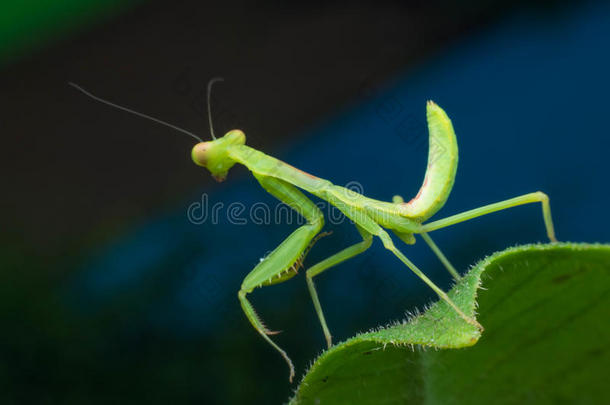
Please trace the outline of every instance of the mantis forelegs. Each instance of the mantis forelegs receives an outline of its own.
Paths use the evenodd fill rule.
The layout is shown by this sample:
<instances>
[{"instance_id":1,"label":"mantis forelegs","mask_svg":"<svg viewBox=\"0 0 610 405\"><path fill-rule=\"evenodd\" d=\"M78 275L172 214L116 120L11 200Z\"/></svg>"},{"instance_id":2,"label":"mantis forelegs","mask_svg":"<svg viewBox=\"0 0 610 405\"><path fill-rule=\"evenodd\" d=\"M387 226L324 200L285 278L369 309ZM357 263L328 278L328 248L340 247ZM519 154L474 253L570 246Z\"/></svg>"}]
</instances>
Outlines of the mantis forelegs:
<instances>
[{"instance_id":1,"label":"mantis forelegs","mask_svg":"<svg viewBox=\"0 0 610 405\"><path fill-rule=\"evenodd\" d=\"M246 297L246 292L243 290L239 290L238 296L243 310L249 320L254 327L265 340L280 353L289 366L290 372L289 380L292 382L294 375L294 367L290 359L284 350L280 348L277 344L270 339L268 335L275 333L268 330L263 323Z\"/></svg>"},{"instance_id":2,"label":"mantis forelegs","mask_svg":"<svg viewBox=\"0 0 610 405\"><path fill-rule=\"evenodd\" d=\"M332 267L357 255L365 251L371 246L372 240L372 235L361 228L357 227L363 239L364 240L346 248L318 263L307 270L306 274L306 278L308 286L316 312L318 316L329 348L332 346L332 338L327 325L325 319L313 280L313 277Z\"/></svg>"},{"instance_id":3,"label":"mantis forelegs","mask_svg":"<svg viewBox=\"0 0 610 405\"><path fill-rule=\"evenodd\" d=\"M548 196L544 193L540 192L536 192L527 194L492 204L487 205L432 222L422 225L422 232L429 232L435 230L491 213L524 204L540 202L542 206L543 217L548 238L552 243L557 241L554 230L551 214L549 200Z\"/></svg>"},{"instance_id":4,"label":"mantis forelegs","mask_svg":"<svg viewBox=\"0 0 610 405\"><path fill-rule=\"evenodd\" d=\"M262 337L280 353L287 363L290 369L290 382L294 376L294 367L290 359L285 352L267 336L274 333L266 328L250 303L246 298L246 294L250 293L255 288L285 281L295 275L300 263L303 253L311 241L323 226L323 217L321 212L314 203L293 186L279 179L255 174L256 178L268 192L294 209L307 219L307 223L297 229L290 235L274 250L257 265L245 278L238 295L242 308L249 321Z\"/></svg>"}]
</instances>

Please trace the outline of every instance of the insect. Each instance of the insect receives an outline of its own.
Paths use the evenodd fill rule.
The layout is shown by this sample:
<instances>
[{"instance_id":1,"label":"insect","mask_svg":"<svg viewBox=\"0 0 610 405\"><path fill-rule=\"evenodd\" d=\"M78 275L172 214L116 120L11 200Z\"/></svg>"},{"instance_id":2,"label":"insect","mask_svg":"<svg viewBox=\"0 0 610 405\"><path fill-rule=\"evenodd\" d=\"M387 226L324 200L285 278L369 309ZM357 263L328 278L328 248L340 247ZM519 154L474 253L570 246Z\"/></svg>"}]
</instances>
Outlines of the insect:
<instances>
[{"instance_id":1,"label":"insect","mask_svg":"<svg viewBox=\"0 0 610 405\"><path fill-rule=\"evenodd\" d=\"M263 258L245 278L238 293L238 299L247 318L259 334L280 353L288 365L290 382L294 376L294 367L288 355L269 337L277 333L268 329L254 309L247 297L254 289L287 281L296 275L305 253L320 235L324 224L323 213L302 191L326 201L336 207L355 224L362 240L337 252L306 270L306 280L328 347L332 346L332 339L314 283L314 278L325 271L366 251L371 245L374 237L379 238L384 247L422 280L466 322L482 330L483 328L475 319L468 316L412 262L397 248L389 232L407 244L415 243L415 235L420 235L454 278L459 281L460 275L427 233L484 215L528 203L540 203L548 237L552 242L556 241L548 196L540 191L523 195L467 211L431 222L427 221L445 204L453 187L458 161L458 147L452 123L444 110L431 101L427 102L426 110L429 133L428 165L423 183L417 195L407 203L398 195L390 202L375 200L298 169L282 161L246 145L246 135L240 130L232 130L219 138L215 138L211 119L210 94L213 83L223 79L215 78L207 84L208 115L212 140L204 141L193 133L152 117L102 99L71 83L73 87L98 101L181 131L199 141L192 149L191 156L195 164L206 168L216 180L223 181L232 167L237 163L246 166L263 188L277 199L291 207L306 219L306 223L294 231L276 248Z\"/></svg>"}]
</instances>

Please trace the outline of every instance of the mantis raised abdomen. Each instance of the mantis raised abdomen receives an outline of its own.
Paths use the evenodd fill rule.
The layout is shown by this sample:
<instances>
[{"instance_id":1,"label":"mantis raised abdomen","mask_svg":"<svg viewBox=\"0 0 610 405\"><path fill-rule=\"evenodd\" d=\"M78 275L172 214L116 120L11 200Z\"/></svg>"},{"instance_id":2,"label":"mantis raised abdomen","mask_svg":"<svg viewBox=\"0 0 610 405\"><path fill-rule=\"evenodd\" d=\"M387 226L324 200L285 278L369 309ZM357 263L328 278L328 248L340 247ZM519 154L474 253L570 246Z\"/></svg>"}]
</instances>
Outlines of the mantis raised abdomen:
<instances>
[{"instance_id":1,"label":"mantis raised abdomen","mask_svg":"<svg viewBox=\"0 0 610 405\"><path fill-rule=\"evenodd\" d=\"M415 242L414 234L419 234L455 279L459 281L460 275L430 237L429 232L497 211L528 203L540 202L547 234L551 241L556 241L548 197L543 192L535 192L474 209L432 222L425 222L443 207L452 189L457 168L458 156L457 142L451 121L443 110L430 100L427 104L427 117L430 139L428 163L424 181L416 197L407 203L398 195L390 202L375 200L305 172L245 145L246 137L241 130L233 130L217 140L210 125L213 140L203 142L197 135L157 119L101 99L71 83L82 92L99 101L179 130L199 140L190 153L195 163L208 169L214 178L220 181L225 179L230 168L238 163L247 167L265 190L295 210L306 219L306 223L294 231L276 248L256 265L245 278L238 293L238 299L247 318L259 334L282 355L289 367L291 382L294 376L294 367L289 357L269 336L276 333L266 327L246 296L256 288L287 281L294 276L302 265L304 255L324 226L323 213L301 190L326 201L336 207L354 223L363 239L306 269L306 281L328 346L332 346L332 340L313 281L315 276L367 250L371 245L373 237L378 237L385 247L447 302L464 321L481 331L483 327L473 318L468 316L435 284L397 248L387 230L391 231L407 244ZM210 116L209 95L213 79L208 85L208 112Z\"/></svg>"}]
</instances>

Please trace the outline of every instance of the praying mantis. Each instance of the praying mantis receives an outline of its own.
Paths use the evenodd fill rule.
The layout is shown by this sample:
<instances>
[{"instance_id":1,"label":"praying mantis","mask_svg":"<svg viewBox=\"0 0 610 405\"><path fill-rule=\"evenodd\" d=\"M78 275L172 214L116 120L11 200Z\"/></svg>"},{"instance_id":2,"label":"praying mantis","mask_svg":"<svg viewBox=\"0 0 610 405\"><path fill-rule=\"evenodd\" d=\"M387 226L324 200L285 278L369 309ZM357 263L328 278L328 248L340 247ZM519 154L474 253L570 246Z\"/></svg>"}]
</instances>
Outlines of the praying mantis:
<instances>
[{"instance_id":1,"label":"praying mantis","mask_svg":"<svg viewBox=\"0 0 610 405\"><path fill-rule=\"evenodd\" d=\"M192 149L191 158L196 165L206 168L217 181L223 181L234 164L244 165L267 192L296 211L305 219L306 223L295 230L276 248L256 265L245 278L237 295L244 313L254 328L285 360L289 368L289 379L292 383L295 372L291 359L269 336L277 334L266 327L247 297L254 289L284 282L295 276L302 265L304 256L321 232L324 225L324 217L321 211L304 192L317 197L336 207L353 222L362 240L337 252L307 269L305 273L307 285L328 346L332 347L332 339L314 283L314 278L327 270L364 252L370 247L375 236L380 239L384 247L422 280L466 322L482 331L483 327L472 317L467 316L448 296L396 247L388 230L406 244L415 244L415 235L420 235L454 279L460 281L460 275L427 233L498 211L529 203L540 203L547 235L551 242L556 242L548 195L539 191L473 209L431 222L427 221L445 205L453 186L458 162L458 146L452 123L445 111L432 101L427 101L426 112L429 134L428 163L423 183L417 195L407 203L398 195L390 202L375 200L298 169L282 161L246 145L246 136L240 129L232 130L216 139L212 126L210 96L212 84L223 79L215 78L208 83L208 115L212 140L204 141L194 134L168 123L97 97L73 83L69 84L95 100L181 131L199 141Z\"/></svg>"}]
</instances>

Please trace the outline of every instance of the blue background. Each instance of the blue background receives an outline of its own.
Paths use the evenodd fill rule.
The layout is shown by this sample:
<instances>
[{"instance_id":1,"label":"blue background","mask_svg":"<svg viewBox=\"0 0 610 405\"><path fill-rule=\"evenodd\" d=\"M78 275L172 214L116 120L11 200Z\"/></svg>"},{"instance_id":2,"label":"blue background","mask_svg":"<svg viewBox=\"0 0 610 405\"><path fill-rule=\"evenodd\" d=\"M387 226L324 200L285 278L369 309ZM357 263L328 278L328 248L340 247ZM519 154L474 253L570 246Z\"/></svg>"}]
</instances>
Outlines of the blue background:
<instances>
[{"instance_id":1,"label":"blue background","mask_svg":"<svg viewBox=\"0 0 610 405\"><path fill-rule=\"evenodd\" d=\"M544 16L533 10L511 15L498 24L453 42L381 86L372 86L364 79L357 103L344 106L337 115L326 117L296 137L273 155L299 168L340 185L358 181L367 196L388 201L397 193L408 199L417 193L425 172L427 155L426 100L432 99L445 109L454 122L460 150L460 162L453 193L435 219L540 189L549 195L557 234L561 241L608 242L608 150L610 146L607 126L610 60L608 49L610 5L598 2L558 9ZM47 336L53 358L88 358L95 368L73 372L91 374L91 384L106 382L111 374L123 378L126 388L139 378L151 385L149 400L190 398L190 394L232 402L256 392L256 397L280 401L290 394L284 361L253 330L242 313L236 296L242 280L264 254L272 250L296 227L287 223L234 225L226 219L226 209L232 202L244 203L247 209L257 202L277 204L242 167L235 167L221 186L192 190L191 197L80 257L75 271L67 273L60 284L58 299L49 310L63 312L63 322L82 326L82 334ZM433 301L434 294L376 241L368 252L316 278L318 291L335 342L403 317L405 312ZM432 233L433 238L461 273L487 255L515 244L546 241L540 205L528 205L501 212ZM275 339L293 358L299 374L324 347L324 340L302 274L287 283L254 291L252 302L271 329L285 331ZM347 223L326 226L334 234L319 241L306 260L308 266L359 240L357 231ZM403 252L443 288L450 286L450 277L420 239L414 246L400 245ZM206 195L209 206L223 203L219 223L192 224L187 217L188 207ZM155 393L154 381L163 381L163 393ZM249 143L256 145L259 134L247 133Z\"/></svg>"},{"instance_id":2,"label":"blue background","mask_svg":"<svg viewBox=\"0 0 610 405\"><path fill-rule=\"evenodd\" d=\"M558 238L563 241L603 242L608 240L608 161L607 96L610 92L607 19L610 7L600 3L543 19L527 14L516 15L481 35L466 38L378 89L362 85L363 102L345 107L343 112L314 126L275 157L341 185L357 180L366 195L386 201L397 193L409 198L416 193L422 181L427 159L427 132L425 121L425 100L433 99L451 116L459 141L460 161L456 182L449 201L435 219L539 189L549 194ZM295 226L281 225L231 224L226 217L226 207L233 202L243 202L248 210L255 202L275 203L242 168L235 168L224 184L208 197L208 206L223 202L219 224L194 225L187 220L187 206L199 200L206 189L194 191L192 198L176 209L133 230L91 256L64 296L76 302L84 314L102 310L123 295L144 294L147 298L137 312L126 314L136 325L190 340L205 336L222 341L227 335L248 336L249 351L262 353L265 363L285 371L280 357L258 338L243 316L236 297L241 281L261 257L280 243ZM317 287L335 340L342 340L360 331L401 318L405 312L434 298L431 292L376 241L369 252L317 278ZM546 241L539 205L527 205L434 232L433 238L461 271L492 252L515 244ZM302 275L286 284L257 290L251 300L271 328L286 331L276 340L296 357L298 371L302 371L311 357L323 348L323 338ZM358 233L346 224L326 227L335 232L318 243L307 258L310 265L358 239ZM402 246L402 251L445 288L451 280L421 240L414 246ZM220 362L232 349L227 347L214 360Z\"/></svg>"}]
</instances>

